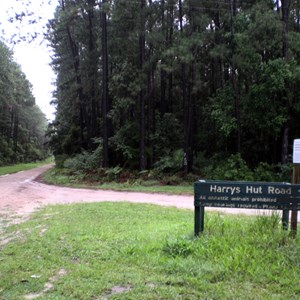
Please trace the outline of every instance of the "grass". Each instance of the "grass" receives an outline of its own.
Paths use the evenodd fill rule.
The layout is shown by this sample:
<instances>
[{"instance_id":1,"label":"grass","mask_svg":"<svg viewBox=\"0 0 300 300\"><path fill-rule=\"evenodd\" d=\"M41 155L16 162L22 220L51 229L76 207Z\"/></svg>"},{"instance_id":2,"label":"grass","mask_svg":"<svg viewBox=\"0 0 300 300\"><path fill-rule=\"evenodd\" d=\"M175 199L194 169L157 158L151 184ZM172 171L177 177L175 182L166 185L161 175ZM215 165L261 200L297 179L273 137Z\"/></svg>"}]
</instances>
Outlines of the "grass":
<instances>
[{"instance_id":1,"label":"grass","mask_svg":"<svg viewBox=\"0 0 300 300\"><path fill-rule=\"evenodd\" d=\"M29 170L52 162L54 160L49 158L49 159L40 162L34 163L19 164L8 166L1 166L0 169L0 176L8 174L16 173L22 171Z\"/></svg>"},{"instance_id":2,"label":"grass","mask_svg":"<svg viewBox=\"0 0 300 300\"><path fill-rule=\"evenodd\" d=\"M100 189L122 191L142 192L151 193L163 193L179 195L185 194L186 195L193 195L193 183L185 184L181 183L177 185L163 185L157 180L147 180L145 181L141 180L133 181L129 180L125 182L120 183L112 180L108 182L104 182L99 184L97 181L87 181L83 178L78 175L71 175L63 169L54 168L43 174L43 180L49 184L79 188L87 188Z\"/></svg>"},{"instance_id":3,"label":"grass","mask_svg":"<svg viewBox=\"0 0 300 300\"><path fill-rule=\"evenodd\" d=\"M281 231L280 219L277 215L253 217L230 216L215 214L207 214L204 233L197 240L193 236L193 212L149 205L122 203L95 203L48 207L39 212L28 222L8 227L3 234L10 236L14 233L15 239L0 247L0 299L33 299L37 296L42 299L167 299L300 299L300 272L300 241L289 237L287 232Z\"/></svg>"}]
</instances>

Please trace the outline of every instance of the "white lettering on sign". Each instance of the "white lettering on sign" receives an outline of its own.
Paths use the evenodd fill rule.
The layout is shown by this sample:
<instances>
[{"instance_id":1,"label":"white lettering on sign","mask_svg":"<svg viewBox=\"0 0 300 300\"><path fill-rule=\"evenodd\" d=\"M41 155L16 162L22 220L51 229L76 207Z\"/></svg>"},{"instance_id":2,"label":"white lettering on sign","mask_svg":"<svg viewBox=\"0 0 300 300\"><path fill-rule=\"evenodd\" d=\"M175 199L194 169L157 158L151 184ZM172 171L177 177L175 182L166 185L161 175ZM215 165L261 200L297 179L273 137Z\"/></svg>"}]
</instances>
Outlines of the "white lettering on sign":
<instances>
[{"instance_id":1,"label":"white lettering on sign","mask_svg":"<svg viewBox=\"0 0 300 300\"><path fill-rule=\"evenodd\" d=\"M228 200L228 196L210 196L209 195L208 200L226 201Z\"/></svg>"},{"instance_id":2,"label":"white lettering on sign","mask_svg":"<svg viewBox=\"0 0 300 300\"><path fill-rule=\"evenodd\" d=\"M232 201L248 202L249 200L249 198L247 197L232 197L231 200Z\"/></svg>"},{"instance_id":3,"label":"white lettering on sign","mask_svg":"<svg viewBox=\"0 0 300 300\"><path fill-rule=\"evenodd\" d=\"M290 188L281 188L269 186L268 188L268 192L269 194L280 195L291 195L292 193L292 189Z\"/></svg>"},{"instance_id":4,"label":"white lettering on sign","mask_svg":"<svg viewBox=\"0 0 300 300\"><path fill-rule=\"evenodd\" d=\"M219 193L225 193L233 195L236 194L240 193L241 191L240 187L236 187L232 186L230 187L226 186L210 185L210 192Z\"/></svg>"},{"instance_id":5,"label":"white lettering on sign","mask_svg":"<svg viewBox=\"0 0 300 300\"><path fill-rule=\"evenodd\" d=\"M277 201L277 199L275 198L264 197L261 197L257 198L252 198L252 202L262 202L267 203L265 202L269 203L273 203L271 202L276 203Z\"/></svg>"},{"instance_id":6,"label":"white lettering on sign","mask_svg":"<svg viewBox=\"0 0 300 300\"><path fill-rule=\"evenodd\" d=\"M262 186L254 187L256 186L246 186L246 193L257 194L262 194Z\"/></svg>"},{"instance_id":7,"label":"white lettering on sign","mask_svg":"<svg viewBox=\"0 0 300 300\"><path fill-rule=\"evenodd\" d=\"M290 187L286 187L288 188L281 187L267 186L267 191L264 192L263 187L261 186L249 185L243 186L245 187L235 186L222 186L215 184L211 184L209 188L209 192L214 193L227 194L232 196L237 194L241 194L242 192L246 194L250 194L261 195L267 192L267 194L272 195L292 195L292 188Z\"/></svg>"}]
</instances>

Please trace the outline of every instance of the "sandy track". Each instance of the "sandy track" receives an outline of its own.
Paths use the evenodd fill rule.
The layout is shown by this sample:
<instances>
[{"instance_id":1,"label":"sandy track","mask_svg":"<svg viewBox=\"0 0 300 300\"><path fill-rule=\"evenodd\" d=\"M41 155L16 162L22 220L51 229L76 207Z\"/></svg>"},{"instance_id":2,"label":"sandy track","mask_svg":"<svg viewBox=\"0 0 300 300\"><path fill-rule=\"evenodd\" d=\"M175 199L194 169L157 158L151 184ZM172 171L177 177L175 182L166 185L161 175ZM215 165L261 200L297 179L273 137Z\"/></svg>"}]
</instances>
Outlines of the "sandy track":
<instances>
[{"instance_id":1,"label":"sandy track","mask_svg":"<svg viewBox=\"0 0 300 300\"><path fill-rule=\"evenodd\" d=\"M45 184L35 181L38 176L53 166L49 165L27 171L23 171L15 174L0 176L0 218L4 218L18 217L24 220L34 211L46 205L96 202L111 201L116 202L121 201L125 201L137 203L149 203L166 206L171 206L179 208L194 209L194 201L193 196L183 196L159 194L151 194L131 192L120 192L101 190L79 189L60 187ZM225 209L227 213L258 214L256 210ZM221 209L214 209L221 211Z\"/></svg>"}]
</instances>

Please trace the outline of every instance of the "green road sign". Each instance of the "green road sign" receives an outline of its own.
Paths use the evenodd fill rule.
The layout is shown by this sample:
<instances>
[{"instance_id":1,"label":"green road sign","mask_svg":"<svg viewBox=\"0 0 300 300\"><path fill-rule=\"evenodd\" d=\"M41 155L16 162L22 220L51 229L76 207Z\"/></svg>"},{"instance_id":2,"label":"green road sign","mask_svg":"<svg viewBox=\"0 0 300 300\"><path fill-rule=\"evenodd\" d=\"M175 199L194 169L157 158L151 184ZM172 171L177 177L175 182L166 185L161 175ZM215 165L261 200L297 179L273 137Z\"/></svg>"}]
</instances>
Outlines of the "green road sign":
<instances>
[{"instance_id":1,"label":"green road sign","mask_svg":"<svg viewBox=\"0 0 300 300\"><path fill-rule=\"evenodd\" d=\"M300 205L300 185L292 185L288 183L276 183L254 182L242 182L220 181L205 181L200 180L194 184L195 194L195 206L219 207L230 208L266 209L294 209Z\"/></svg>"},{"instance_id":2,"label":"green road sign","mask_svg":"<svg viewBox=\"0 0 300 300\"><path fill-rule=\"evenodd\" d=\"M207 207L233 208L256 209L279 210L283 210L282 221L284 228L287 228L289 220L289 210L296 211L300 210L300 184L280 183L256 182L244 182L199 180L194 185L195 226L195 235L197 236L204 228L204 208Z\"/></svg>"}]
</instances>

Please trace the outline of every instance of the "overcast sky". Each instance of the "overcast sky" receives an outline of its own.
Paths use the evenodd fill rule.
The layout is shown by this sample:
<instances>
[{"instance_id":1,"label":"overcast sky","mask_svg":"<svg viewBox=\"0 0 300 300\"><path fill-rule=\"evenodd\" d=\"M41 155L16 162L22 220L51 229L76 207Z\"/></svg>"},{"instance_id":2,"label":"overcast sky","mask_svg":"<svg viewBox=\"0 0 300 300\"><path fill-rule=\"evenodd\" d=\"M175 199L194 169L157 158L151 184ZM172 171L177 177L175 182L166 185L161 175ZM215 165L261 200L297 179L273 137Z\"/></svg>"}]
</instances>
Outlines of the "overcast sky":
<instances>
[{"instance_id":1,"label":"overcast sky","mask_svg":"<svg viewBox=\"0 0 300 300\"><path fill-rule=\"evenodd\" d=\"M43 29L47 22L47 20L52 18L58 0L45 1L37 0L26 0L22 1L18 0L0 0L0 35L6 39L6 43L9 48L13 50L15 61L20 64L24 73L33 86L33 93L36 99L36 103L46 115L47 119L52 120L54 119L54 107L49 104L52 98L53 84L55 76L49 64L51 60L50 57L49 49L45 40L43 40L42 35ZM14 22L12 25L8 20L9 16L12 16L16 13L20 13L26 9L30 12L34 12L35 16L30 18L32 19L38 16L41 18L36 24L26 25L26 22ZM17 41L19 34L22 36L35 32L40 33L40 36L32 42L22 41L14 45L9 43L10 38L15 34L16 34L14 41ZM25 1L29 5L23 5Z\"/></svg>"}]
</instances>

